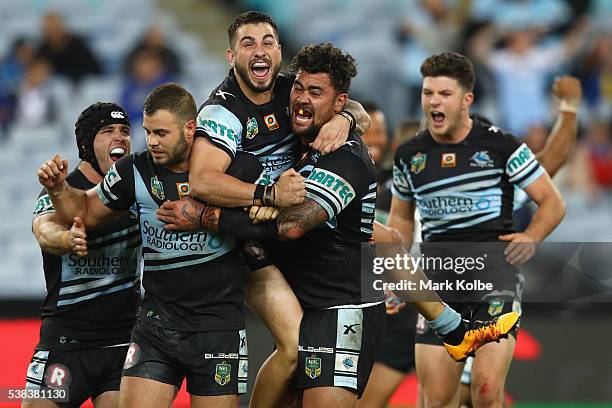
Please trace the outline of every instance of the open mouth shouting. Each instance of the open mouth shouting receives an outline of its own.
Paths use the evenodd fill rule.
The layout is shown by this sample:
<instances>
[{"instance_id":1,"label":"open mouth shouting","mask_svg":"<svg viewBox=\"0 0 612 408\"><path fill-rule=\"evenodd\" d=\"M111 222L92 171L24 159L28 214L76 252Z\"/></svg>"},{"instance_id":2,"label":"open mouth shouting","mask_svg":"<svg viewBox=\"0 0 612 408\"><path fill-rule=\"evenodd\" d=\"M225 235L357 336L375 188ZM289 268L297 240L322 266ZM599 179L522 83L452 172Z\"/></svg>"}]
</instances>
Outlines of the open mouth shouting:
<instances>
[{"instance_id":1,"label":"open mouth shouting","mask_svg":"<svg viewBox=\"0 0 612 408\"><path fill-rule=\"evenodd\" d=\"M313 117L313 111L308 108L303 106L295 106L293 113L293 124L301 127L305 126L309 126L311 121Z\"/></svg>"},{"instance_id":2,"label":"open mouth shouting","mask_svg":"<svg viewBox=\"0 0 612 408\"><path fill-rule=\"evenodd\" d=\"M434 127L439 127L444 125L445 119L445 114L439 111L430 111L431 119L432 117L432 122Z\"/></svg>"},{"instance_id":3,"label":"open mouth shouting","mask_svg":"<svg viewBox=\"0 0 612 408\"><path fill-rule=\"evenodd\" d=\"M116 162L123 157L126 153L126 148L122 147L117 146L117 147L112 148L109 153L109 155L110 159L114 162Z\"/></svg>"},{"instance_id":4,"label":"open mouth shouting","mask_svg":"<svg viewBox=\"0 0 612 408\"><path fill-rule=\"evenodd\" d=\"M255 78L259 80L263 80L267 78L270 72L270 63L262 60L254 61L250 66L250 70L252 74Z\"/></svg>"}]
</instances>

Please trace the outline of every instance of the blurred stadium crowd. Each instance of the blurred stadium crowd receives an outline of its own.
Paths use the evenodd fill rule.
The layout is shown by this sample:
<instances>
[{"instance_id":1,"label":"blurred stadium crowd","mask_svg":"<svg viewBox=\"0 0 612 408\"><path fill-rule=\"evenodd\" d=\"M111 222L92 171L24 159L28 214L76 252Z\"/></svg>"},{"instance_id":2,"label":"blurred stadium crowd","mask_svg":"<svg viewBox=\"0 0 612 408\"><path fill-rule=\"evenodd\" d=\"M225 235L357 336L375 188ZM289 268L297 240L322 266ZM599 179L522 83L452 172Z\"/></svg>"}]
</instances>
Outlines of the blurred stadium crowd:
<instances>
[{"instance_id":1,"label":"blurred stadium crowd","mask_svg":"<svg viewBox=\"0 0 612 408\"><path fill-rule=\"evenodd\" d=\"M554 104L548 93L555 75L572 74L580 78L584 90L577 146L567 166L555 180L568 203L568 216L550 239L554 241L610 241L612 234L612 158L612 27L612 3L604 0L413 0L277 2L273 0L234 0L230 2L200 1L197 11L205 13L209 7L231 16L242 10L258 9L271 14L280 25L286 61L302 44L330 41L357 57L359 73L352 87L353 99L378 103L387 118L389 138L395 128L408 119L419 120L420 76L418 69L426 55L451 50L468 54L477 65L477 79L475 110L524 139L535 152L543 145L554 117ZM116 101L125 107L132 121L132 150L145 148L140 122L142 101L148 92L161 82L176 81L187 86L200 103L226 73L224 54L210 52L210 38L183 29L183 21L172 13L172 6L190 1L167 2L148 0L6 0L0 3L0 159L5 170L0 175L0 184L6 195L0 202L3 220L0 230L0 243L6 254L1 273L3 280L24 287L16 292L13 285L0 285L0 296L41 294L44 290L37 247L29 231L29 215L38 190L33 170L55 150L76 161L73 143L75 118L84 107L98 100ZM214 41L225 41L225 33L216 34Z\"/></svg>"}]
</instances>

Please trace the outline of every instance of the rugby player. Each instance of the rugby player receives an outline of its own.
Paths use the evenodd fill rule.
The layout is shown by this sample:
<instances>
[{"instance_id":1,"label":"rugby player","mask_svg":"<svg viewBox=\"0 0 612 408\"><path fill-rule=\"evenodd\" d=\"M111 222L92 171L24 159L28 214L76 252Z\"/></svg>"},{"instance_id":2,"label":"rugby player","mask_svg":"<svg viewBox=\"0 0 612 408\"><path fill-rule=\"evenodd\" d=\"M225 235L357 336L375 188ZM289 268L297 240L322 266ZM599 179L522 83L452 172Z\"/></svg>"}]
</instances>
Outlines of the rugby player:
<instances>
[{"instance_id":1,"label":"rugby player","mask_svg":"<svg viewBox=\"0 0 612 408\"><path fill-rule=\"evenodd\" d=\"M371 239L374 227L374 205L376 198L375 168L365 146L357 135L351 134L347 143L331 154L323 156L308 147L320 127L345 105L350 80L356 73L354 60L329 44L304 47L294 60L293 66L297 73L291 96L292 130L303 139L303 154L295 169L307 179L307 197L304 203L283 209L275 222L252 225L249 216L242 212L222 210L215 206L173 204L158 211L159 216L171 230L188 228L180 214L185 210L190 212L188 219L199 219L205 228L229 232L248 239L265 240L297 241L266 246L274 261L278 262L305 310L299 332L299 352L311 355L298 358L298 388L310 390L304 393L303 402L313 405L319 400L324 406L330 398L351 406L362 392L369 375L377 334L383 328L377 325L385 314L381 294L372 290L372 273L366 273L362 283L360 251L365 251L366 261L372 247L367 244ZM433 328L452 342L447 347L463 357L486 341L494 340L505 334L518 321L518 315L508 314L483 330L468 330L461 322L459 314L442 304L421 302L420 311L431 318ZM331 330L318 340L313 333L317 327L336 326L346 315L357 316L361 331L371 324L363 343L359 334L351 329L341 335ZM384 240L391 240L394 232L378 223L379 236ZM355 334L357 343L350 345L344 344L346 334ZM325 363L327 375L317 380L323 370L322 359ZM325 353L322 357L311 356L313 351ZM353 393L335 388L339 386L351 389ZM299 257L309 248L309 257ZM361 358L360 371L354 365ZM316 344L326 346L321 349Z\"/></svg>"},{"instance_id":2,"label":"rugby player","mask_svg":"<svg viewBox=\"0 0 612 408\"><path fill-rule=\"evenodd\" d=\"M34 391L43 389L64 391L66 396L53 403L50 399L35 399L23 401L22 407L79 406L91 397L95 407L113 407L117 405L122 368L139 304L139 280L140 236L138 220L135 214L126 212L113 223L95 230L87 230L78 217L65 224L55 211L48 193L43 189L35 207L32 229L42 251L47 294L42 305L40 338L27 372L26 389ZM130 152L130 124L125 110L117 104L98 102L86 108L79 116L75 125L76 143L81 161L75 169L67 175L66 181L72 188L84 190L94 187L115 162ZM46 395L61 397L60 393L51 393Z\"/></svg>"},{"instance_id":3,"label":"rugby player","mask_svg":"<svg viewBox=\"0 0 612 408\"><path fill-rule=\"evenodd\" d=\"M414 340L415 330L413 321L411 327L406 327L412 317L413 311L407 308L400 309L401 305L389 305L385 330L368 385L358 405L366 407L384 407L407 373L414 369ZM565 76L555 79L551 92L559 101L559 111L557 119L543 149L535 155L542 166L552 178L567 159L574 145L577 132L577 112L582 94L579 80L572 77ZM370 140L381 145L380 137L367 137L373 129L384 129L384 115L376 106L362 103L372 120L370 128L361 138L370 146ZM470 401L471 367L472 356L466 362L461 377L461 391L459 399L459 407ZM414 225L414 241L420 240L419 225ZM377 214L381 196L377 195ZM485 118L479 118L483 123Z\"/></svg>"},{"instance_id":4,"label":"rugby player","mask_svg":"<svg viewBox=\"0 0 612 408\"><path fill-rule=\"evenodd\" d=\"M176 200L189 194L188 171L190 152L196 129L196 106L192 96L177 84L164 84L152 91L145 100L143 126L146 133L148 150L122 158L112 166L101 183L86 192L71 189L64 181L67 163L56 156L38 170L39 180L46 188L57 211L64 220L79 216L86 226L95 226L109 222L136 204L140 218L144 263L143 284L145 291L141 313L132 334L131 343L126 355L119 402L121 407L169 407L186 376L192 406L234 407L238 402L238 394L245 393L248 369L246 335L244 328L243 303L244 268L232 237L205 231L170 233L155 216L155 211L166 200ZM233 174L252 184L261 175L262 167L256 158L244 154L245 160L235 160L241 167Z\"/></svg>"},{"instance_id":5,"label":"rugby player","mask_svg":"<svg viewBox=\"0 0 612 408\"><path fill-rule=\"evenodd\" d=\"M573 149L577 134L577 113L580 105L582 94L581 84L578 79L570 76L563 76L555 79L552 88L552 94L559 102L557 119L549 135L543 148L534 155L540 164L552 178L565 163ZM460 380L459 406L471 405L471 370L473 362L473 357L469 357L466 361ZM514 212L526 202L517 201L515 196ZM489 121L484 118L479 118L482 122Z\"/></svg>"},{"instance_id":6,"label":"rugby player","mask_svg":"<svg viewBox=\"0 0 612 408\"><path fill-rule=\"evenodd\" d=\"M535 251L534 243L543 240L558 224L564 216L564 202L547 174L538 163L529 148L495 126L486 125L469 117L469 108L473 100L474 71L471 62L459 53L445 53L429 57L420 67L423 78L422 105L428 128L399 148L395 157L393 200L388 224L398 229L407 243L412 239L415 210L418 204L422 217L422 234L425 242L509 242L501 260L493 268L513 277L502 290L512 295L502 299L497 295L481 302L452 304L455 308L474 319L487 319L510 310L520 312L520 291L521 279L515 267L530 258ZM417 374L423 390L425 406L456 406L459 380L462 366L443 356L442 344L422 322L417 322L416 349ZM472 371L472 400L475 405L502 406L504 385L514 348L515 338L511 337L500 342L484 345L475 356ZM448 218L436 212L427 212L427 200L450 203L466 201L447 199L457 197L469 200L482 193L486 189L491 206ZM538 207L528 228L522 233L513 233L511 216L514 185L524 189ZM516 335L516 327L511 334Z\"/></svg>"},{"instance_id":7,"label":"rugby player","mask_svg":"<svg viewBox=\"0 0 612 408\"><path fill-rule=\"evenodd\" d=\"M238 15L228 29L229 47L227 51L227 61L231 68L227 77L210 95L200 108L197 123L196 138L190 163L191 195L212 204L223 206L286 206L303 202L305 194L304 179L292 169L301 140L290 132L289 95L295 76L280 73L281 49L277 26L270 17L262 13L253 11ZM260 263L256 254L260 252L255 242L246 242L245 253L253 273L247 275L246 302L262 319L274 337L277 348L266 361L258 374L251 400L251 407L269 407L277 404L288 389L289 380L297 365L295 345L302 311L297 299L276 267ZM311 147L325 154L343 145L351 128L360 133L369 126L369 117L357 102L349 101L344 109L336 114L321 129ZM239 181L225 173L237 151L250 152L258 157L266 172L256 185Z\"/></svg>"}]
</instances>

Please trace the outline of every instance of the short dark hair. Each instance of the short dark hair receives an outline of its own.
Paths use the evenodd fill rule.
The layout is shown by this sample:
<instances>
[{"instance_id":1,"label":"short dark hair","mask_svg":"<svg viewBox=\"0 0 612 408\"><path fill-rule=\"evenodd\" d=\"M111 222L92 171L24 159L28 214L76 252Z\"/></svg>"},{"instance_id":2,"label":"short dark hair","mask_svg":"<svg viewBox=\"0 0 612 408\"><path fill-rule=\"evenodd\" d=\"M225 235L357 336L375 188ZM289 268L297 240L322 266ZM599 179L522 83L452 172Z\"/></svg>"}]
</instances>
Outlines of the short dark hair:
<instances>
[{"instance_id":1,"label":"short dark hair","mask_svg":"<svg viewBox=\"0 0 612 408\"><path fill-rule=\"evenodd\" d=\"M154 115L159 110L166 110L174 114L181 127L190 120L195 120L197 114L197 110L194 98L185 88L175 83L167 83L159 86L149 93L145 100L143 107L145 115L150 116Z\"/></svg>"},{"instance_id":2,"label":"short dark hair","mask_svg":"<svg viewBox=\"0 0 612 408\"><path fill-rule=\"evenodd\" d=\"M347 53L343 53L341 49L335 47L330 43L320 43L322 44L304 46L293 59L289 68L292 72L305 71L311 73L328 73L336 90L341 93L345 93L349 90L352 78L357 75L357 69L355 59Z\"/></svg>"},{"instance_id":3,"label":"short dark hair","mask_svg":"<svg viewBox=\"0 0 612 408\"><path fill-rule=\"evenodd\" d=\"M230 45L233 49L234 43L234 37L236 32L241 26L249 24L269 24L273 29L277 40L279 40L278 28L276 24L272 18L268 15L264 13L257 11L247 11L237 16L228 28L228 37Z\"/></svg>"},{"instance_id":4,"label":"short dark hair","mask_svg":"<svg viewBox=\"0 0 612 408\"><path fill-rule=\"evenodd\" d=\"M474 87L475 79L474 68L472 62L468 58L461 54L452 52L454 53L444 53L433 55L427 58L420 67L420 71L423 77L431 77L446 76L455 79L465 89L471 92Z\"/></svg>"}]
</instances>

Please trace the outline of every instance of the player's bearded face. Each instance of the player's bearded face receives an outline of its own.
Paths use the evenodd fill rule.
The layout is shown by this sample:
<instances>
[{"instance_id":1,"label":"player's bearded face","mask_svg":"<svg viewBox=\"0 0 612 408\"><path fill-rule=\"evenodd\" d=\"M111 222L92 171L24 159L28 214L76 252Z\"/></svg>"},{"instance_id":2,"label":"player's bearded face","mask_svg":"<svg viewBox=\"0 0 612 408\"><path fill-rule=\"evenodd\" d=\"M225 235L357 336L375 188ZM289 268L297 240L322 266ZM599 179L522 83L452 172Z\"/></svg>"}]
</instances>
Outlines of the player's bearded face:
<instances>
[{"instance_id":1,"label":"player's bearded face","mask_svg":"<svg viewBox=\"0 0 612 408\"><path fill-rule=\"evenodd\" d=\"M334 115L339 104L338 99L338 94L332 84L329 74L323 73L309 73L305 71L299 71L291 91L290 98L291 126L294 133L306 140L311 140L315 138L323 125L331 120Z\"/></svg>"},{"instance_id":2,"label":"player's bearded face","mask_svg":"<svg viewBox=\"0 0 612 408\"><path fill-rule=\"evenodd\" d=\"M170 166L183 163L188 159L190 146L186 139L184 131L175 120L174 115L164 110L160 110L152 116L144 115L143 126L147 134L147 145L155 164L166 166Z\"/></svg>"},{"instance_id":3,"label":"player's bearded face","mask_svg":"<svg viewBox=\"0 0 612 408\"><path fill-rule=\"evenodd\" d=\"M99 130L94 139L93 146L95 156L101 171L105 173L109 170L113 163L117 161L122 157L130 153L130 128L122 124L114 124L103 127Z\"/></svg>"},{"instance_id":4,"label":"player's bearded face","mask_svg":"<svg viewBox=\"0 0 612 408\"><path fill-rule=\"evenodd\" d=\"M280 70L281 66L281 54L280 45L277 40L273 28L268 24L260 23L262 24L248 24L243 26L238 29L235 35L236 43L231 51L233 62L229 62L234 66L237 75L244 84L251 90L258 93L265 92L271 89Z\"/></svg>"},{"instance_id":5,"label":"player's bearded face","mask_svg":"<svg viewBox=\"0 0 612 408\"><path fill-rule=\"evenodd\" d=\"M466 92L459 84L456 79L441 76L439 77L425 77L423 81L423 86L421 96L421 101L422 109L427 121L427 128L430 133L439 136L451 136L459 127L465 117L469 115L468 110L469 104L467 99L471 99L471 93Z\"/></svg>"}]
</instances>

